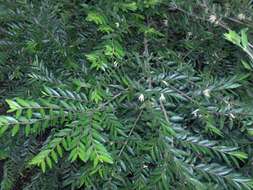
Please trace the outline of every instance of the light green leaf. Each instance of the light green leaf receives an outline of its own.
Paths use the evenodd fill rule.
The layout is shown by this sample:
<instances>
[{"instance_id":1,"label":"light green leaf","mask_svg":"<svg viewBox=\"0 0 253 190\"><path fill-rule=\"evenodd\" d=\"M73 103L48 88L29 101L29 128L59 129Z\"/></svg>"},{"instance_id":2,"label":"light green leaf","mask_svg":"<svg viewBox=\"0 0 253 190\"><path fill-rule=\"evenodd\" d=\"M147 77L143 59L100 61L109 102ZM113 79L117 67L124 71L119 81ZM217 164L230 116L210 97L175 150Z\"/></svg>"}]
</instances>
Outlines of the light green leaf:
<instances>
[{"instance_id":1,"label":"light green leaf","mask_svg":"<svg viewBox=\"0 0 253 190\"><path fill-rule=\"evenodd\" d=\"M12 136L15 136L19 130L20 126L19 128L19 124L16 124L12 129Z\"/></svg>"}]
</instances>

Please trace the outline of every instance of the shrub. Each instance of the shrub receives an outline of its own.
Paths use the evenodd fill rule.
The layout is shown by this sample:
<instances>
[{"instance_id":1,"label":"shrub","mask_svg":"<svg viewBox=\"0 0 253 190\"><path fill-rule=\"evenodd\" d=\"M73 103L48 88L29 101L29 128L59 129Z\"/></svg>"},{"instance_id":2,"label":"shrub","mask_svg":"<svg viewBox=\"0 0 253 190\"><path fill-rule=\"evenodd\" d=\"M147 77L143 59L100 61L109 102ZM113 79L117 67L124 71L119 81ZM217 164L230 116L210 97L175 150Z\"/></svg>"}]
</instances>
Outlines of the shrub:
<instances>
[{"instance_id":1,"label":"shrub","mask_svg":"<svg viewBox=\"0 0 253 190\"><path fill-rule=\"evenodd\" d=\"M253 53L250 41L252 26L252 1L206 1L192 0L188 1L142 0L54 1L30 1L1 1L0 8L1 35L0 47L1 77L3 85L1 95L7 104L0 118L0 158L3 164L3 171L1 189L125 189L213 189L237 189L248 190L253 189L252 171L252 123L253 119L252 104L252 73Z\"/></svg>"}]
</instances>

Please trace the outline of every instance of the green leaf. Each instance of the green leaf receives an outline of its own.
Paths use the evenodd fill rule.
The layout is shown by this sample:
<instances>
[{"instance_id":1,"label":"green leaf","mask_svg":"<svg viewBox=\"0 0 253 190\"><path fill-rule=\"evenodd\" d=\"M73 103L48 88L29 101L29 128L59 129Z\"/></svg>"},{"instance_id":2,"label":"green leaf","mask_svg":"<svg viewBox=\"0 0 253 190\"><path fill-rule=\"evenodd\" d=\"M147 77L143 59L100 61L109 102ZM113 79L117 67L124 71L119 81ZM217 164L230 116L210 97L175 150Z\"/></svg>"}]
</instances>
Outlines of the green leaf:
<instances>
[{"instance_id":1,"label":"green leaf","mask_svg":"<svg viewBox=\"0 0 253 190\"><path fill-rule=\"evenodd\" d=\"M91 100L95 102L96 103L98 103L102 101L103 100L101 91L98 89L96 89L92 91L91 96Z\"/></svg>"},{"instance_id":2,"label":"green leaf","mask_svg":"<svg viewBox=\"0 0 253 190\"><path fill-rule=\"evenodd\" d=\"M27 118L30 119L32 118L32 113L33 115L32 109L28 109L27 112Z\"/></svg>"},{"instance_id":3,"label":"green leaf","mask_svg":"<svg viewBox=\"0 0 253 190\"><path fill-rule=\"evenodd\" d=\"M10 111L9 109L8 112L13 112L19 109L21 109L21 106L14 101L12 100L6 100L6 101L10 107Z\"/></svg>"},{"instance_id":4,"label":"green leaf","mask_svg":"<svg viewBox=\"0 0 253 190\"><path fill-rule=\"evenodd\" d=\"M137 4L136 2L133 2L129 3L124 3L120 4L119 8L120 8L124 11L130 10L131 11L136 11L138 9Z\"/></svg>"},{"instance_id":5,"label":"green leaf","mask_svg":"<svg viewBox=\"0 0 253 190\"><path fill-rule=\"evenodd\" d=\"M242 46L245 48L249 47L248 46L248 38L246 33L247 29L243 29L242 31L241 29L241 36Z\"/></svg>"},{"instance_id":6,"label":"green leaf","mask_svg":"<svg viewBox=\"0 0 253 190\"><path fill-rule=\"evenodd\" d=\"M113 164L113 162L112 158L108 155L102 154L104 155L100 155L98 159L102 161L103 162L110 163L108 164Z\"/></svg>"},{"instance_id":7,"label":"green leaf","mask_svg":"<svg viewBox=\"0 0 253 190\"><path fill-rule=\"evenodd\" d=\"M241 160L244 160L248 158L248 155L246 153L239 151L233 151L235 152L230 152L229 154Z\"/></svg>"},{"instance_id":8,"label":"green leaf","mask_svg":"<svg viewBox=\"0 0 253 190\"><path fill-rule=\"evenodd\" d=\"M40 164L41 168L43 172L44 174L46 170L46 165L44 159Z\"/></svg>"},{"instance_id":9,"label":"green leaf","mask_svg":"<svg viewBox=\"0 0 253 190\"><path fill-rule=\"evenodd\" d=\"M106 25L106 17L104 15L97 11L90 11L87 16L86 19L88 21L93 22L99 25Z\"/></svg>"},{"instance_id":10,"label":"green leaf","mask_svg":"<svg viewBox=\"0 0 253 190\"><path fill-rule=\"evenodd\" d=\"M0 130L0 137L7 131L8 127L8 125L1 125Z\"/></svg>"},{"instance_id":11,"label":"green leaf","mask_svg":"<svg viewBox=\"0 0 253 190\"><path fill-rule=\"evenodd\" d=\"M51 152L51 156L54 162L57 163L58 162L58 158L56 153L53 149Z\"/></svg>"},{"instance_id":12,"label":"green leaf","mask_svg":"<svg viewBox=\"0 0 253 190\"><path fill-rule=\"evenodd\" d=\"M19 128L19 124L16 124L12 129L12 136L15 136L19 130L20 126Z\"/></svg>"},{"instance_id":13,"label":"green leaf","mask_svg":"<svg viewBox=\"0 0 253 190\"><path fill-rule=\"evenodd\" d=\"M244 68L248 70L252 70L251 66L246 62L242 60L241 61L242 65L243 63Z\"/></svg>"},{"instance_id":14,"label":"green leaf","mask_svg":"<svg viewBox=\"0 0 253 190\"><path fill-rule=\"evenodd\" d=\"M50 158L51 157L46 157L46 162L50 169L51 167L52 169L52 162Z\"/></svg>"},{"instance_id":15,"label":"green leaf","mask_svg":"<svg viewBox=\"0 0 253 190\"><path fill-rule=\"evenodd\" d=\"M25 135L28 136L29 136L30 132L31 132L31 128L29 124L25 126Z\"/></svg>"},{"instance_id":16,"label":"green leaf","mask_svg":"<svg viewBox=\"0 0 253 190\"><path fill-rule=\"evenodd\" d=\"M241 46L241 37L234 31L230 30L228 33L224 34L225 38L229 41L239 46Z\"/></svg>"},{"instance_id":17,"label":"green leaf","mask_svg":"<svg viewBox=\"0 0 253 190\"><path fill-rule=\"evenodd\" d=\"M29 103L24 100L20 98L16 98L16 100L21 106L26 107L30 107Z\"/></svg>"},{"instance_id":18,"label":"green leaf","mask_svg":"<svg viewBox=\"0 0 253 190\"><path fill-rule=\"evenodd\" d=\"M57 145L56 147L57 151L61 158L63 155L62 149L60 145Z\"/></svg>"}]
</instances>

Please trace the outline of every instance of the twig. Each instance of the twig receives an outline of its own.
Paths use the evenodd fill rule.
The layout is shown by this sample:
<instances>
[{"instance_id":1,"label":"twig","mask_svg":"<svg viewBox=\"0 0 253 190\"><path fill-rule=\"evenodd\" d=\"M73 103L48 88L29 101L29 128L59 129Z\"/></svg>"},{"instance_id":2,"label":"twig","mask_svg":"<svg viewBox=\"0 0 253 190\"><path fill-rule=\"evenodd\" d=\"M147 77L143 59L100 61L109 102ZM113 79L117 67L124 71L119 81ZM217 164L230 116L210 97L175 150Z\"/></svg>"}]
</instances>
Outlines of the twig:
<instances>
[{"instance_id":1,"label":"twig","mask_svg":"<svg viewBox=\"0 0 253 190\"><path fill-rule=\"evenodd\" d=\"M183 9L178 7L175 7L175 9L187 15L196 19L201 20L203 21L212 23L210 20L200 17L197 15L190 13ZM220 21L219 20L216 24L227 30L229 30L229 27L225 25L226 24Z\"/></svg>"},{"instance_id":2,"label":"twig","mask_svg":"<svg viewBox=\"0 0 253 190\"><path fill-rule=\"evenodd\" d=\"M143 109L142 109L139 114L135 121L133 126L130 131L127 137L127 140L125 141L123 146L120 151L118 156L122 156L121 155L123 152L125 148L129 141L129 139L133 132L141 116L143 112Z\"/></svg>"},{"instance_id":3,"label":"twig","mask_svg":"<svg viewBox=\"0 0 253 190\"><path fill-rule=\"evenodd\" d=\"M113 96L113 98L102 104L98 107L98 109L102 109L104 107L117 98L123 93L121 92Z\"/></svg>"},{"instance_id":4,"label":"twig","mask_svg":"<svg viewBox=\"0 0 253 190\"><path fill-rule=\"evenodd\" d=\"M160 100L160 103L162 111L164 115L165 119L168 123L170 123L168 115L165 108L162 100Z\"/></svg>"}]
</instances>

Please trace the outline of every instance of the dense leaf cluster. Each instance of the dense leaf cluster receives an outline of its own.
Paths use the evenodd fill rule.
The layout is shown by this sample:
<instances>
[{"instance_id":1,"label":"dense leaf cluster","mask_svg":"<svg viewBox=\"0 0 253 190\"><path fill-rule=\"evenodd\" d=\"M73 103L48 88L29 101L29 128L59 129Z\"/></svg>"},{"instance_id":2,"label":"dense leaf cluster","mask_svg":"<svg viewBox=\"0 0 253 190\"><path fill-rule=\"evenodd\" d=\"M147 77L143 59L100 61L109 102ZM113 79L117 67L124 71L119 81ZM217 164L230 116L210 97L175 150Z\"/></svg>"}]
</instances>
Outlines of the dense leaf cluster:
<instances>
[{"instance_id":1,"label":"dense leaf cluster","mask_svg":"<svg viewBox=\"0 0 253 190\"><path fill-rule=\"evenodd\" d=\"M253 190L253 149L252 145L253 137L252 83L253 59L252 30L253 2L249 0L116 0L40 0L0 0L0 76L1 84L0 95L1 99L0 134L0 168L1 190L21 189L25 190L72 189L129 189L236 190Z\"/></svg>"}]
</instances>

